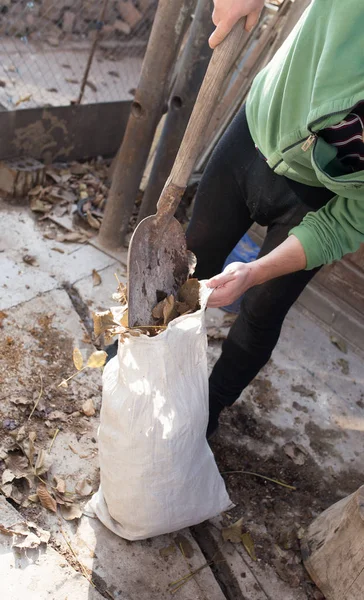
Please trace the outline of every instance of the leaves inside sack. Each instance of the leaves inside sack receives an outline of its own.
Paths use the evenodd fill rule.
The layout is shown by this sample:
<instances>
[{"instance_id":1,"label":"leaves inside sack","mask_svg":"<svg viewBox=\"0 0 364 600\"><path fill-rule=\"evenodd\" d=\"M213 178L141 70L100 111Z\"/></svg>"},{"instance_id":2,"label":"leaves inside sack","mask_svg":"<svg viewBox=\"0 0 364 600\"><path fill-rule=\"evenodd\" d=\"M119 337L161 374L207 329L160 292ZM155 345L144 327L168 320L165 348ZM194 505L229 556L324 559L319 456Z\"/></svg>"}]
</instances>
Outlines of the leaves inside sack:
<instances>
[{"instance_id":1,"label":"leaves inside sack","mask_svg":"<svg viewBox=\"0 0 364 600\"><path fill-rule=\"evenodd\" d=\"M45 484L40 484L37 489L37 494L40 502L43 507L52 512L57 512L57 504L55 500L50 494Z\"/></svg>"},{"instance_id":2,"label":"leaves inside sack","mask_svg":"<svg viewBox=\"0 0 364 600\"><path fill-rule=\"evenodd\" d=\"M118 325L114 320L113 314L110 309L106 311L98 312L93 313L94 331L96 337L100 336L103 333L117 326Z\"/></svg>"},{"instance_id":3,"label":"leaves inside sack","mask_svg":"<svg viewBox=\"0 0 364 600\"><path fill-rule=\"evenodd\" d=\"M107 355L108 354L104 351L95 351L89 357L87 362L87 366L91 368L96 368L103 367L106 361Z\"/></svg>"},{"instance_id":4,"label":"leaves inside sack","mask_svg":"<svg viewBox=\"0 0 364 600\"><path fill-rule=\"evenodd\" d=\"M224 541L229 541L233 543L240 543L241 541L242 532L243 518L240 518L239 520L234 523L230 526L222 529L221 533Z\"/></svg>"},{"instance_id":5,"label":"leaves inside sack","mask_svg":"<svg viewBox=\"0 0 364 600\"><path fill-rule=\"evenodd\" d=\"M199 279L191 278L184 283L178 292L178 300L181 302L186 303L191 311L194 312L200 308L200 284L198 280Z\"/></svg>"},{"instance_id":6,"label":"leaves inside sack","mask_svg":"<svg viewBox=\"0 0 364 600\"><path fill-rule=\"evenodd\" d=\"M113 300L117 301L118 302L123 305L127 304L127 289L126 285L122 283L118 280L118 285L117 292L112 295Z\"/></svg>"},{"instance_id":7,"label":"leaves inside sack","mask_svg":"<svg viewBox=\"0 0 364 600\"><path fill-rule=\"evenodd\" d=\"M80 371L83 367L83 358L81 353L79 349L78 348L74 348L73 353L73 362L77 370Z\"/></svg>"}]
</instances>

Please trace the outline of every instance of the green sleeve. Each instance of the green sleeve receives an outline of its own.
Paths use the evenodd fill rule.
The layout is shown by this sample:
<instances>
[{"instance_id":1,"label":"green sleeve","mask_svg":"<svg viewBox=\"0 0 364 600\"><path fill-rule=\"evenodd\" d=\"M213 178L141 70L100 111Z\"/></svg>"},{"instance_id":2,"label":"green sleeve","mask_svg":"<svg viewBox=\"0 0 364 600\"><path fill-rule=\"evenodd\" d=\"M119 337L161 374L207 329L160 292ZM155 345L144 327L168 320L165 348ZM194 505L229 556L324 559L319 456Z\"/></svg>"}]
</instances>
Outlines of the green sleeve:
<instances>
[{"instance_id":1,"label":"green sleeve","mask_svg":"<svg viewBox=\"0 0 364 600\"><path fill-rule=\"evenodd\" d=\"M329 264L345 255L356 251L364 240L364 200L357 200L345 198L341 196L336 196L317 212L310 212L305 216L300 225L292 229L289 234L298 238L304 249L307 260L306 271L322 265Z\"/></svg>"}]
</instances>

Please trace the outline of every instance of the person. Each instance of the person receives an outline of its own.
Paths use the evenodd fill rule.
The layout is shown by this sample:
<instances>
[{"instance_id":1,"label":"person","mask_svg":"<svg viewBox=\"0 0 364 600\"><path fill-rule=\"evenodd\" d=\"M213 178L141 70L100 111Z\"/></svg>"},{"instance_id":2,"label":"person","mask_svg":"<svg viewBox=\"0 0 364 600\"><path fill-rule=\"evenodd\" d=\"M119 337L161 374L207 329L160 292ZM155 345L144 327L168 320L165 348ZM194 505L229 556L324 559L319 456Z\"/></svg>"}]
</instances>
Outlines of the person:
<instances>
[{"instance_id":1,"label":"person","mask_svg":"<svg viewBox=\"0 0 364 600\"><path fill-rule=\"evenodd\" d=\"M223 344L221 356L216 363L209 378L210 418L207 433L208 438L217 429L219 416L223 409L232 405L269 359L278 340L283 322L289 309L321 267L357 250L364 239L364 46L362 42L364 11L358 0L313 0L272 60L255 78L245 106L239 112L216 147L201 179L187 236L188 247L197 255L196 277L207 280L213 291L208 304L213 307L227 306L242 296L240 312ZM221 42L241 17L246 17L246 28L250 29L256 24L264 4L264 0L215 0L213 18L216 28L209 41L213 49ZM254 222L267 227L267 234L256 261L248 264L234 262L221 272L226 257Z\"/></svg>"}]
</instances>

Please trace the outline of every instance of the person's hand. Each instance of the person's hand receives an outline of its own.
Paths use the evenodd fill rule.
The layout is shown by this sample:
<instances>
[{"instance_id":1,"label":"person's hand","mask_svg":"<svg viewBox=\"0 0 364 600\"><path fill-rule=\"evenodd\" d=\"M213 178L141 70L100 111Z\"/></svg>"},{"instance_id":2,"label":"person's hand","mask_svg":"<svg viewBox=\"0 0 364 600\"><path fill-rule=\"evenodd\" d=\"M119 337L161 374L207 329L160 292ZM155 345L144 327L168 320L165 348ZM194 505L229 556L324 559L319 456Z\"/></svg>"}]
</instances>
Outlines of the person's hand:
<instances>
[{"instance_id":1,"label":"person's hand","mask_svg":"<svg viewBox=\"0 0 364 600\"><path fill-rule=\"evenodd\" d=\"M255 284L254 275L254 263L248 263L234 262L227 266L222 273L210 279L207 283L207 287L214 289L209 298L208 303L208 307L220 307L229 305L239 298L242 294Z\"/></svg>"},{"instance_id":2,"label":"person's hand","mask_svg":"<svg viewBox=\"0 0 364 600\"><path fill-rule=\"evenodd\" d=\"M212 16L213 22L216 28L209 39L209 46L213 49L225 39L239 19L246 16L245 31L251 31L258 21L262 10L264 6L264 0L214 0L214 10Z\"/></svg>"}]
</instances>

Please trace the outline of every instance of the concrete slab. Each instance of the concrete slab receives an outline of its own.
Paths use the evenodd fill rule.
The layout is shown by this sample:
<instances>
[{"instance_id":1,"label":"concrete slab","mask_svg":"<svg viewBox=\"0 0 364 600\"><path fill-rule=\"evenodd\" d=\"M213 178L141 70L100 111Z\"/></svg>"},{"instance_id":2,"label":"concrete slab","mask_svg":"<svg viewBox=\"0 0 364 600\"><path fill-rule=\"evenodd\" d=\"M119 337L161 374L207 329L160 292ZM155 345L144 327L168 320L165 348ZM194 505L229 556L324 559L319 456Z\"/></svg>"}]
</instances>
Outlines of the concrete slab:
<instances>
[{"instance_id":1,"label":"concrete slab","mask_svg":"<svg viewBox=\"0 0 364 600\"><path fill-rule=\"evenodd\" d=\"M275 570L269 565L261 561L254 562L247 553L242 544L234 544L222 541L221 532L221 518L215 518L207 525L196 528L199 532L198 538L206 547L210 554L217 553L216 568L220 573L220 578L224 579L228 573L230 587L236 589L242 600L306 600L307 596L302 589L292 589L289 585L277 577Z\"/></svg>"},{"instance_id":2,"label":"concrete slab","mask_svg":"<svg viewBox=\"0 0 364 600\"><path fill-rule=\"evenodd\" d=\"M71 355L73 347L78 346L86 357L94 348L84 340L85 330L65 290L52 290L8 310L3 325L5 351L1 348L2 400L0 411L0 424L7 418L16 422L15 435L21 425L37 434L37 444L49 452L53 462L46 479L51 485L54 474L65 480L68 492L73 493L78 482L86 478L96 491L99 481L99 473L97 457L97 431L101 392L100 372L88 370L73 380L67 389L57 388L59 382L74 371ZM68 559L71 555L63 534L65 534L77 556L92 575L98 588L108 597L127 599L163 600L170 597L170 584L205 564L206 560L189 531L134 543L122 540L109 531L97 520L85 516L75 521L65 521L36 504L20 507L22 514L52 533L52 542L60 553ZM183 600L224 600L224 595L208 566L178 591ZM97 416L88 418L82 415L82 405L89 397L93 400ZM29 422L28 417L32 403L38 398L41 372L44 389L37 410ZM6 448L13 443L13 437L0 428L0 445ZM91 295L93 288L87 280L79 285L81 290L87 289ZM26 406L17 403L17 398L28 396L31 404ZM107 272L111 285L114 269L110 267ZM53 441L53 436L56 428L60 430ZM18 592L14 587L14 599ZM6 340L11 340L9 348ZM5 569L11 567L6 562Z\"/></svg>"},{"instance_id":3,"label":"concrete slab","mask_svg":"<svg viewBox=\"0 0 364 600\"><path fill-rule=\"evenodd\" d=\"M101 600L103 596L93 588L86 578L72 568L63 557L48 545L45 549L43 545L40 550L33 550L21 551L12 548L12 537L7 536L0 533L0 596L5 599L18 600L50 600L64 600L68 598L74 600ZM3 526L8 527L23 520L21 516L4 498L0 496L0 521Z\"/></svg>"},{"instance_id":4,"label":"concrete slab","mask_svg":"<svg viewBox=\"0 0 364 600\"><path fill-rule=\"evenodd\" d=\"M1 245L6 252L0 252L0 307L5 309L30 300L40 294L62 286L66 282L72 285L78 280L91 275L93 268L99 272L110 265L118 263L112 258L88 244L58 243L43 237L45 228L44 223L39 224L31 213L23 207L11 207L0 201L0 206L2 225L2 234ZM28 256L34 257L35 265L27 264L23 259Z\"/></svg>"}]
</instances>

